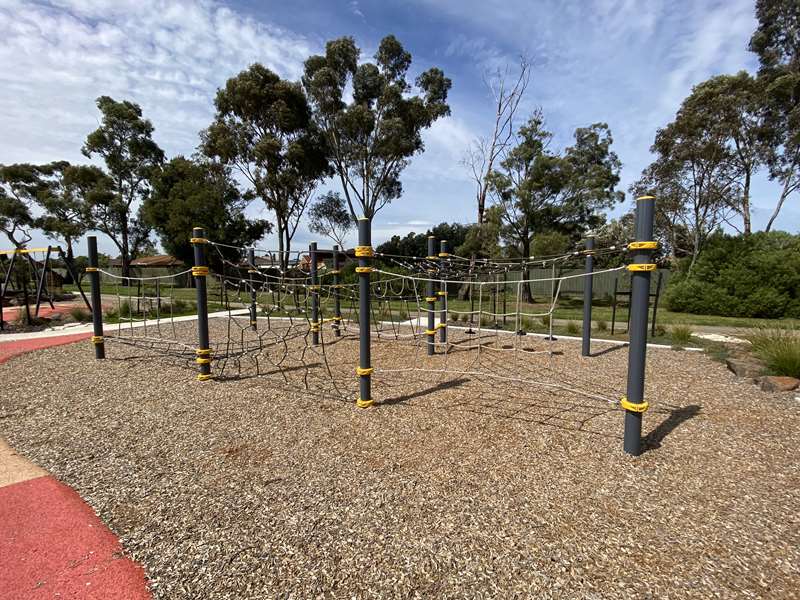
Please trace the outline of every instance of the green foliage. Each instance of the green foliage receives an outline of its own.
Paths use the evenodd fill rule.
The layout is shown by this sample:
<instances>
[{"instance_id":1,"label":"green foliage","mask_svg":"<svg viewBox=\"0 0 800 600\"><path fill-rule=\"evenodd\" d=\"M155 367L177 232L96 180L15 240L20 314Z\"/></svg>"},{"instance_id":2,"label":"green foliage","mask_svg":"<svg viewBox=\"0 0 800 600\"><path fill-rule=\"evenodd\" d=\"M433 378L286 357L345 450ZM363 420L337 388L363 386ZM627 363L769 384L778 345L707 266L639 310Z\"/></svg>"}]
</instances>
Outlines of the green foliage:
<instances>
[{"instance_id":1,"label":"green foliage","mask_svg":"<svg viewBox=\"0 0 800 600\"><path fill-rule=\"evenodd\" d=\"M777 328L760 328L756 333L749 335L748 339L751 343L753 353L764 361L771 374L800 378L800 336L797 331Z\"/></svg>"},{"instance_id":2,"label":"green foliage","mask_svg":"<svg viewBox=\"0 0 800 600\"><path fill-rule=\"evenodd\" d=\"M403 237L396 235L376 248L377 252L405 256L427 256L427 237L433 235L437 240L437 245L440 240L447 240L451 251L460 253L457 249L463 244L470 228L468 225L457 223L441 223L424 233L416 233L412 232Z\"/></svg>"},{"instance_id":3,"label":"green foliage","mask_svg":"<svg viewBox=\"0 0 800 600\"><path fill-rule=\"evenodd\" d=\"M446 101L451 82L439 68L432 68L420 74L415 81L419 93L415 95L407 76L412 57L394 36L389 35L381 40L373 62L359 63L360 51L352 37L344 37L327 42L324 55L311 56L304 64L303 84L314 109L314 118L327 139L333 164L341 182L348 206L354 219L357 206L369 220L384 206L401 195L400 175L411 157L423 150L422 131L450 112ZM346 95L351 89L353 98L346 102Z\"/></svg>"},{"instance_id":4,"label":"green foliage","mask_svg":"<svg viewBox=\"0 0 800 600\"><path fill-rule=\"evenodd\" d=\"M231 176L230 170L220 163L197 161L178 156L167 163L153 181L153 192L143 205L142 215L158 235L162 245L167 252L190 265L193 260L193 248L189 241L192 236L192 227L203 227L208 238L218 242L240 247L250 246L262 237L270 226L265 220L249 220L244 213L249 201L241 194ZM242 258L236 250L219 247L226 259L239 262ZM219 257L218 252L211 252L207 254L213 267Z\"/></svg>"},{"instance_id":5,"label":"green foliage","mask_svg":"<svg viewBox=\"0 0 800 600\"><path fill-rule=\"evenodd\" d=\"M673 345L677 347L685 347L691 342L692 331L690 327L686 325L674 325L670 330L670 337Z\"/></svg>"},{"instance_id":6,"label":"green foliage","mask_svg":"<svg viewBox=\"0 0 800 600\"><path fill-rule=\"evenodd\" d=\"M546 231L534 237L531 250L533 256L553 256L565 254L569 249L571 245L571 240L567 235L558 231Z\"/></svg>"},{"instance_id":7,"label":"green foliage","mask_svg":"<svg viewBox=\"0 0 800 600\"><path fill-rule=\"evenodd\" d=\"M691 276L682 271L672 277L666 291L666 304L671 311L727 316L771 318L800 318L800 246L800 236L780 232L759 233L746 236L714 235L694 266ZM687 266L684 260L681 271Z\"/></svg>"},{"instance_id":8,"label":"green foliage","mask_svg":"<svg viewBox=\"0 0 800 600\"><path fill-rule=\"evenodd\" d=\"M597 330L602 332L606 332L608 329L608 323L604 320L597 320L596 323Z\"/></svg>"},{"instance_id":9,"label":"green foliage","mask_svg":"<svg viewBox=\"0 0 800 600\"><path fill-rule=\"evenodd\" d=\"M356 222L352 217L342 197L338 192L329 191L317 199L309 211L309 231L328 237L342 248L345 248L345 236L356 227Z\"/></svg>"},{"instance_id":10,"label":"green foliage","mask_svg":"<svg viewBox=\"0 0 800 600\"><path fill-rule=\"evenodd\" d=\"M291 242L312 192L321 180L332 174L328 163L326 139L311 117L311 111L300 83L284 81L276 74L258 62L226 82L226 86L218 91L215 100L216 113L214 122L201 135L201 149L207 155L237 169L251 186L251 193L262 199L268 209L274 212L283 269L287 266Z\"/></svg>"},{"instance_id":11,"label":"green foliage","mask_svg":"<svg viewBox=\"0 0 800 600\"><path fill-rule=\"evenodd\" d=\"M102 115L101 126L88 135L82 151L87 158L100 157L105 163L107 177L104 181L107 188L105 192L94 195L89 204L89 212L95 227L110 237L119 250L122 258L122 275L129 276L129 263L149 242L150 227L139 217L137 205L150 193L150 182L164 160L164 153L152 138L154 129L150 121L142 117L140 105L127 101L118 102L107 96L97 98L97 106Z\"/></svg>"},{"instance_id":12,"label":"green foliage","mask_svg":"<svg viewBox=\"0 0 800 600\"><path fill-rule=\"evenodd\" d=\"M569 335L576 335L580 333L581 329L578 323L572 320L569 320L566 326L566 330Z\"/></svg>"},{"instance_id":13,"label":"green foliage","mask_svg":"<svg viewBox=\"0 0 800 600\"><path fill-rule=\"evenodd\" d=\"M69 313L72 318L76 321L81 322L86 322L91 321L92 317L90 313L82 307L76 306L70 308Z\"/></svg>"},{"instance_id":14,"label":"green foliage","mask_svg":"<svg viewBox=\"0 0 800 600\"><path fill-rule=\"evenodd\" d=\"M541 317L540 316L540 321L543 327L548 328L549 328L551 323L552 317L551 315L545 315Z\"/></svg>"},{"instance_id":15,"label":"green foliage","mask_svg":"<svg viewBox=\"0 0 800 600\"><path fill-rule=\"evenodd\" d=\"M31 200L36 196L36 183L35 167L31 165L17 164L15 165L0 165L0 229L15 248L22 246L32 239L28 231L35 226L35 220L30 209Z\"/></svg>"}]
</instances>

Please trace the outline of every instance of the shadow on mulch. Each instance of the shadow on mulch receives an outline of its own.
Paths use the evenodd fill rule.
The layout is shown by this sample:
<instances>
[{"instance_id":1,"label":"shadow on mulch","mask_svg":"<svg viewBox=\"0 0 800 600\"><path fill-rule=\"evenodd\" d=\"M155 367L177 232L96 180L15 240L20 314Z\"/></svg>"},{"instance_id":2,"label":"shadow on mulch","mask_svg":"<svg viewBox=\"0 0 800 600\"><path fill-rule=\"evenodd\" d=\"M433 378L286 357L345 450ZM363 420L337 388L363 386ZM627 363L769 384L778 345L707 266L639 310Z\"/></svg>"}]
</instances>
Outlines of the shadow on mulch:
<instances>
[{"instance_id":1,"label":"shadow on mulch","mask_svg":"<svg viewBox=\"0 0 800 600\"><path fill-rule=\"evenodd\" d=\"M627 348L627 344L622 345L615 345L596 352L590 353L590 357L597 357L622 349Z\"/></svg>"},{"instance_id":2,"label":"shadow on mulch","mask_svg":"<svg viewBox=\"0 0 800 600\"><path fill-rule=\"evenodd\" d=\"M466 383L471 380L463 377L447 381L444 381L430 387L407 394L383 400L375 405L380 407L401 404L410 400L441 391L458 387Z\"/></svg>"},{"instance_id":3,"label":"shadow on mulch","mask_svg":"<svg viewBox=\"0 0 800 600\"><path fill-rule=\"evenodd\" d=\"M644 452L660 448L664 439L673 431L682 424L692 418L700 414L702 407L698 405L689 405L689 406L672 409L665 409L660 412L668 412L669 416L645 437L642 444Z\"/></svg>"}]
</instances>

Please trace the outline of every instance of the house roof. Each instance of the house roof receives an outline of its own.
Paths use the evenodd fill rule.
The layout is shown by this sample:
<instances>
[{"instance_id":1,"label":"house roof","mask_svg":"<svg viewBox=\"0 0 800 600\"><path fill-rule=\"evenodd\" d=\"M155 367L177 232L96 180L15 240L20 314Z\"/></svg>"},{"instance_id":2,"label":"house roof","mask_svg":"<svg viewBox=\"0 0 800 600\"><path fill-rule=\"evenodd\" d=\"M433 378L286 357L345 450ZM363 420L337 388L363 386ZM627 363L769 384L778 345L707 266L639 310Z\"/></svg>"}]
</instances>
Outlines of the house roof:
<instances>
[{"instance_id":1,"label":"house roof","mask_svg":"<svg viewBox=\"0 0 800 600\"><path fill-rule=\"evenodd\" d=\"M130 264L132 267L147 268L180 267L185 265L185 263L179 259L169 255L154 255L152 256L146 256L133 259ZM110 266L119 267L122 265L122 261L120 257L110 260Z\"/></svg>"}]
</instances>

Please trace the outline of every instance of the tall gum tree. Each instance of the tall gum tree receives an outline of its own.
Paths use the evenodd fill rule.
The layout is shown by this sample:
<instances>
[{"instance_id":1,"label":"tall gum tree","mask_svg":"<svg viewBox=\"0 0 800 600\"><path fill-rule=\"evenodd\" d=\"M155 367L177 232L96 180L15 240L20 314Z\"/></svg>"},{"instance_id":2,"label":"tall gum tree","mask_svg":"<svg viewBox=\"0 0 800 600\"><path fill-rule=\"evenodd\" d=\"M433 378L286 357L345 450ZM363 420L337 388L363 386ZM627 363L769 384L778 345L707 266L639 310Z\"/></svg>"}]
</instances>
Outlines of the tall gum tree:
<instances>
[{"instance_id":1,"label":"tall gum tree","mask_svg":"<svg viewBox=\"0 0 800 600\"><path fill-rule=\"evenodd\" d=\"M313 55L306 61L302 80L314 110L314 118L327 139L332 164L339 179L351 215L354 219L358 217L357 207L363 216L371 220L379 210L402 194L400 175L412 156L423 151L422 131L438 119L451 113L446 101L451 82L439 68L430 68L416 78L415 83L419 93L415 95L407 77L412 58L395 37L390 34L381 41L373 62L359 63L360 51L351 36L328 41L324 55ZM352 98L346 101L346 92L352 88Z\"/></svg>"},{"instance_id":2,"label":"tall gum tree","mask_svg":"<svg viewBox=\"0 0 800 600\"><path fill-rule=\"evenodd\" d=\"M102 115L101 126L88 135L82 151L87 158L100 157L105 162L106 173L112 182L111 193L98 196L89 208L94 228L110 237L120 252L123 276L130 276L130 261L149 245L150 228L139 215L142 202L147 198L151 190L150 181L157 173L164 159L164 153L152 138L154 128L150 121L143 118L141 106L129 101L117 101L107 96L101 96L96 103Z\"/></svg>"},{"instance_id":3,"label":"tall gum tree","mask_svg":"<svg viewBox=\"0 0 800 600\"><path fill-rule=\"evenodd\" d=\"M201 133L201 150L205 154L237 169L251 185L253 193L262 200L275 216L281 266L287 269L292 240L307 206L318 184L332 173L329 166L326 138L313 120L308 102L299 83L286 81L261 64L256 63L227 81L215 98L216 116L209 128Z\"/></svg>"}]
</instances>

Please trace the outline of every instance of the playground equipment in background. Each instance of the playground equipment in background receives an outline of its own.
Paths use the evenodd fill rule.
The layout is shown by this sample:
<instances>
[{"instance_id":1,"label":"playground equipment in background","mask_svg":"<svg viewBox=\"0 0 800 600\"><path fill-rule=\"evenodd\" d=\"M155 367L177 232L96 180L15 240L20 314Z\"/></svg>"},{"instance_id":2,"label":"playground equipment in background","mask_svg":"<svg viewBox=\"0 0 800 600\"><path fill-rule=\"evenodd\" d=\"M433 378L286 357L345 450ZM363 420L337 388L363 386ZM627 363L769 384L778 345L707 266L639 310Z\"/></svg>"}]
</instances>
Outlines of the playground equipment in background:
<instances>
[{"instance_id":1,"label":"playground equipment in background","mask_svg":"<svg viewBox=\"0 0 800 600\"><path fill-rule=\"evenodd\" d=\"M55 308L53 303L55 290L61 287L61 278L53 269L52 259L53 253L57 252L66 269L76 284L87 308L92 309L82 289L74 269L59 246L49 246L40 248L21 247L9 250L0 250L0 329L5 328L3 309L6 299L13 298L17 300L18 307L24 305L25 317L28 322L38 317L43 299L49 304L51 309ZM31 294L33 294L34 311L31 315ZM22 299L22 305L18 302Z\"/></svg>"},{"instance_id":2,"label":"playground equipment in background","mask_svg":"<svg viewBox=\"0 0 800 600\"><path fill-rule=\"evenodd\" d=\"M358 221L358 244L351 254L334 247L332 269L319 259L322 252L312 242L306 259L299 256L292 267L282 270L274 252L229 246L206 239L202 228L193 230L194 264L190 270L195 283L196 315L176 317L174 277L182 274L151 278L117 278L137 281L137 313L117 314L117 332L105 339L95 237L89 237L89 273L92 291L95 357L104 359L106 339L148 348L197 367L200 381L239 375L249 366L255 375L277 374L286 379L286 371L302 368L306 387L311 376L329 379L336 394L364 409L373 404L372 379L411 372L487 378L564 393L621 406L625 414L624 452L637 456L641 451L641 420L649 404L643 399L650 276L657 266L650 261L657 244L653 239L653 197L647 196L637 199L636 240L626 245L597 249L591 237L583 250L559 256L530 259L473 259L450 254L446 241L429 237L427 257L409 257L376 253L371 246L371 222L363 218ZM535 352L553 358L553 315L565 280L582 276L590 283L595 275L631 271L630 336L626 390L624 395L595 389L590 373L556 372L551 366L534 373L527 369L524 356ZM336 338L358 339L357 394L334 373L327 358L327 330ZM413 365L395 368L372 364L372 338L413 350ZM549 283L552 294L544 309L535 311L523 301L523 287L538 283ZM499 276L532 264L552 267L552 277L501 282ZM631 252L631 264L594 272L595 256L620 251ZM591 284L585 285L582 355L591 357ZM545 347L534 347L523 338L531 320L543 318L548 327ZM556 276L556 266L580 258L585 259L584 274ZM357 283L342 283L340 259L351 260L355 258ZM472 361L466 367L448 368L448 356L454 352L471 352ZM448 300L449 291L466 284L470 307ZM196 322L195 343L180 335L178 323L185 318ZM218 286L222 311L209 312L209 281ZM223 319L226 334L221 341L212 339L209 319ZM510 311L506 294L509 283L515 290ZM133 287L127 284L124 294L130 310ZM514 329L505 332L497 324L511 321ZM459 317L469 328L459 328L451 320ZM498 312L500 285L503 290L502 312ZM209 268L209 252L213 252L215 270ZM155 290L147 294L147 284Z\"/></svg>"}]
</instances>

